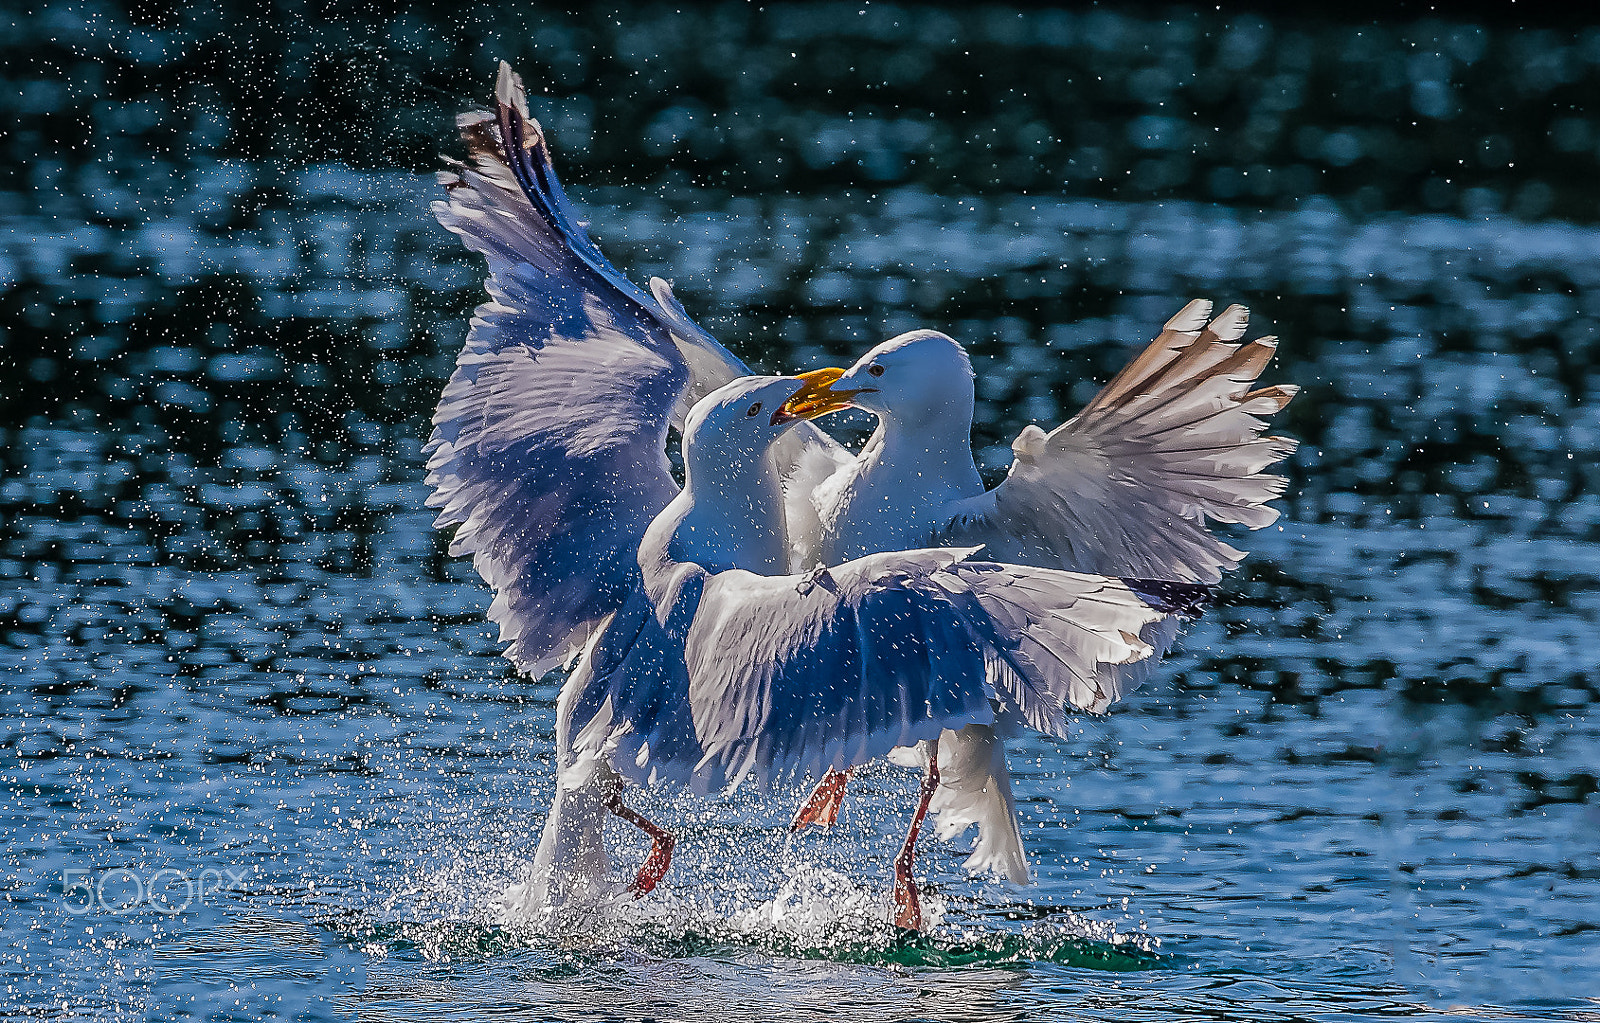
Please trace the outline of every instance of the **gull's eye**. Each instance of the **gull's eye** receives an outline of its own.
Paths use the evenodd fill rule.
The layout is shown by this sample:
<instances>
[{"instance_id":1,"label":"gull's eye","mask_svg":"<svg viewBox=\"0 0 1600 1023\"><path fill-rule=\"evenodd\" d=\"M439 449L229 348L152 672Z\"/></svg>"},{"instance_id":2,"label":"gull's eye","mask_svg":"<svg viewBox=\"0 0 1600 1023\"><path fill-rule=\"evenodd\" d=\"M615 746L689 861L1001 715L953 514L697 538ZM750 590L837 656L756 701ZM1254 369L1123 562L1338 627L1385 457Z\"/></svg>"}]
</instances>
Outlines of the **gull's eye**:
<instances>
[{"instance_id":1,"label":"gull's eye","mask_svg":"<svg viewBox=\"0 0 1600 1023\"><path fill-rule=\"evenodd\" d=\"M747 417L753 417L758 416L762 409L762 403L758 402L751 406L747 412Z\"/></svg>"},{"instance_id":2,"label":"gull's eye","mask_svg":"<svg viewBox=\"0 0 1600 1023\"><path fill-rule=\"evenodd\" d=\"M869 366L868 371L869 375L876 377L880 377L885 373L885 368L879 364L873 364Z\"/></svg>"}]
</instances>

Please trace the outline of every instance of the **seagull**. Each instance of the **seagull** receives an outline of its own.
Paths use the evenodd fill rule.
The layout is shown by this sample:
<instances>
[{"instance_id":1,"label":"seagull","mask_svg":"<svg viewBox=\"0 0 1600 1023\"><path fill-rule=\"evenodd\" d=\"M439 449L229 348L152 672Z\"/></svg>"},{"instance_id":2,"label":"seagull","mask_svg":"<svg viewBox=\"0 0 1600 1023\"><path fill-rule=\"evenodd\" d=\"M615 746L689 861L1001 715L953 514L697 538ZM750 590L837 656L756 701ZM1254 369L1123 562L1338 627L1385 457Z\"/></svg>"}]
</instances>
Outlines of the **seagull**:
<instances>
[{"instance_id":1,"label":"seagull","mask_svg":"<svg viewBox=\"0 0 1600 1023\"><path fill-rule=\"evenodd\" d=\"M1295 440L1265 435L1266 420L1284 408L1298 390L1293 385L1253 386L1277 350L1274 337L1242 344L1249 312L1237 304L1213 318L1211 302L1195 299L1169 320L1160 334L1076 415L1049 433L1031 424L1015 438L1010 473L994 490L985 489L969 446L975 399L972 362L958 341L938 331L917 329L872 348L847 370L829 368L804 375L813 386L785 408L794 414L849 405L876 415L879 425L858 456L815 489L822 563L831 564L883 550L935 545L983 544L986 558L1140 580L1147 590L1215 583L1246 556L1211 533L1210 522L1235 523L1259 530L1280 514L1267 503L1282 494L1288 481L1262 471L1293 453ZM977 724L945 733L939 746L918 751L929 764L944 756L944 784L932 803L946 839L978 823L981 836L966 866L1025 884L1029 873L1017 823L1001 733ZM1169 616L1141 635L1157 654L1132 665L1107 666L1082 710L1101 712L1145 680L1175 637L1183 616ZM849 774L836 771L824 777L793 819L793 829L834 823Z\"/></svg>"},{"instance_id":2,"label":"seagull","mask_svg":"<svg viewBox=\"0 0 1600 1023\"><path fill-rule=\"evenodd\" d=\"M616 775L641 784L676 782L705 791L850 769L902 747L937 744L942 731L1015 722L1058 730L1104 668L1144 659L1153 651L1137 634L1171 614L1117 578L972 560L978 547L888 551L801 574L778 572L785 544L779 477L764 454L801 415L820 415L827 406L806 401L812 384L791 376L737 379L698 402L687 416L682 439L685 486L651 523L640 543L638 589L596 641L564 689L557 715L559 788L575 793L610 792ZM920 931L923 919L912 867L916 841L939 780L937 761L930 761L906 837L894 862L895 924ZM786 410L797 394L808 409L799 415ZM591 811L575 827L591 827L603 816ZM554 849L574 832L565 833L547 831ZM657 881L663 864L647 864Z\"/></svg>"},{"instance_id":3,"label":"seagull","mask_svg":"<svg viewBox=\"0 0 1600 1023\"><path fill-rule=\"evenodd\" d=\"M610 867L599 825L610 814L631 822L651 837L651 850L628 887L636 897L654 889L669 868L675 838L622 801L623 783L677 782L701 787L847 770L901 747L936 743L945 730L1024 723L1059 731L1068 708L1088 701L1106 668L1150 656L1140 634L1175 613L1115 578L973 560L978 545L921 546L812 568L823 528L812 493L853 457L808 421L835 409L817 394L830 380L757 376L691 320L663 280L639 290L600 254L558 182L542 130L529 115L521 80L501 63L494 110L460 117L470 156L439 175L449 198L432 206L438 221L488 260L487 292L435 412L425 453L436 527L454 530L449 553L469 557L494 594L488 613L514 666L531 675L577 659L557 701L557 790L535 858L532 900L547 907L605 889ZM896 922L915 930L922 925L911 861L918 829L938 783L938 756L929 762L919 807L896 865ZM681 433L685 480L680 489L665 455L671 429Z\"/></svg>"},{"instance_id":4,"label":"seagull","mask_svg":"<svg viewBox=\"0 0 1600 1023\"><path fill-rule=\"evenodd\" d=\"M489 301L476 308L464 347L434 413L432 434L424 449L435 528L453 529L450 556L468 556L494 595L488 610L507 657L519 671L535 677L584 655L639 590L639 545L652 521L680 492L665 453L669 430L682 430L694 402L751 371L690 319L666 282L654 278L647 293L612 266L590 238L557 178L542 128L529 114L522 82L505 62L500 63L494 111L467 112L457 118L469 155L437 175L448 197L431 205L438 222L487 260ZM593 786L559 791L537 862L557 857L580 879L605 875L607 858L585 829L562 831L557 822L604 810L627 820L651 837L652 851L631 886L637 895L651 891L670 862L673 836L623 803L618 779L599 779ZM804 421L795 423L769 455L779 476L794 481L796 496L784 519L815 522L815 512L798 504L808 481L822 478L849 457L838 444Z\"/></svg>"}]
</instances>

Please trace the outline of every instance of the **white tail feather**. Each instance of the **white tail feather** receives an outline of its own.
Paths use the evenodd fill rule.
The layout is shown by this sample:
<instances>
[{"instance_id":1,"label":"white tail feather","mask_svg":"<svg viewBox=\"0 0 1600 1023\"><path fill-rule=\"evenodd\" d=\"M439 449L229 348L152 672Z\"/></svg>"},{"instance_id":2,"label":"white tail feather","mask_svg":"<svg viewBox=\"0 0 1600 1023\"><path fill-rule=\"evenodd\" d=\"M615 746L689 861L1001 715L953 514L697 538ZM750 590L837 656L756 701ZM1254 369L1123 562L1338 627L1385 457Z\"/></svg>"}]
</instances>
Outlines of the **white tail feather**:
<instances>
[{"instance_id":1,"label":"white tail feather","mask_svg":"<svg viewBox=\"0 0 1600 1023\"><path fill-rule=\"evenodd\" d=\"M1017 819L1004 747L991 726L970 725L960 730L943 732L939 745L940 784L929 807L937 815L939 839L947 841L954 839L974 823L980 829L975 847L963 866L972 873L988 871L1019 885L1029 883L1030 873Z\"/></svg>"}]
</instances>

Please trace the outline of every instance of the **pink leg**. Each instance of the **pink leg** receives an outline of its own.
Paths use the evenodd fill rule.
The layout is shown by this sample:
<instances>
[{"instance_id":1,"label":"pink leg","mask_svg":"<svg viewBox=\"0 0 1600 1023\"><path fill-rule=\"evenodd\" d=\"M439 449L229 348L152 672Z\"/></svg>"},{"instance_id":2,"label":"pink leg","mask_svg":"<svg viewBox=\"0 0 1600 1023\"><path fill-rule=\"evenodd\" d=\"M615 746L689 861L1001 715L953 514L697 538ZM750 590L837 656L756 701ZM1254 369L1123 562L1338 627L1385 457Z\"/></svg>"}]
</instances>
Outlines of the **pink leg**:
<instances>
[{"instance_id":1,"label":"pink leg","mask_svg":"<svg viewBox=\"0 0 1600 1023\"><path fill-rule=\"evenodd\" d=\"M848 781L854 768L841 771L830 770L818 784L792 820L789 831L796 832L811 824L815 824L828 829L835 824Z\"/></svg>"},{"instance_id":2,"label":"pink leg","mask_svg":"<svg viewBox=\"0 0 1600 1023\"><path fill-rule=\"evenodd\" d=\"M652 840L652 849L629 887L635 899L642 897L656 887L670 866L675 843L675 837L623 803L619 794L607 798L606 805L610 812L644 831Z\"/></svg>"},{"instance_id":3,"label":"pink leg","mask_svg":"<svg viewBox=\"0 0 1600 1023\"><path fill-rule=\"evenodd\" d=\"M914 932L922 930L922 917L918 890L912 876L915 847L931 799L939 784L938 753L938 739L929 742L927 770L922 784L918 803L904 843L894 862L895 884L893 897L896 909L895 925Z\"/></svg>"}]
</instances>

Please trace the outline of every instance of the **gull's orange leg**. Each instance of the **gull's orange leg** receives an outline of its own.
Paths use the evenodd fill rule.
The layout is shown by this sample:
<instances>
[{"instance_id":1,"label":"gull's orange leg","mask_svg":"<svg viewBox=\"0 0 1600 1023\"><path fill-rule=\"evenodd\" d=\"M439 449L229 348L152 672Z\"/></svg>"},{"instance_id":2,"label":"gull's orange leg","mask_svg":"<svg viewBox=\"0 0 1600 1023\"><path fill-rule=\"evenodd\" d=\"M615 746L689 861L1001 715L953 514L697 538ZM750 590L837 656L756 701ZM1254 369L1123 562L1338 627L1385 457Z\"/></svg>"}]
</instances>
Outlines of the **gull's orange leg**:
<instances>
[{"instance_id":1,"label":"gull's orange leg","mask_svg":"<svg viewBox=\"0 0 1600 1023\"><path fill-rule=\"evenodd\" d=\"M895 925L914 932L922 930L922 917L918 890L912 876L915 846L932 797L939 784L938 753L938 739L929 742L927 770L922 784L918 803L903 846L894 861L895 883L893 896L896 909Z\"/></svg>"},{"instance_id":2,"label":"gull's orange leg","mask_svg":"<svg viewBox=\"0 0 1600 1023\"><path fill-rule=\"evenodd\" d=\"M675 844L675 837L623 803L619 794L613 794L607 800L605 805L610 812L642 830L652 839L651 851L628 889L637 900L650 892L660 881L669 868Z\"/></svg>"},{"instance_id":3,"label":"gull's orange leg","mask_svg":"<svg viewBox=\"0 0 1600 1023\"><path fill-rule=\"evenodd\" d=\"M842 771L830 770L818 784L793 818L789 830L795 833L812 823L830 829L835 823L845 792L847 783L853 772L853 768Z\"/></svg>"}]
</instances>

